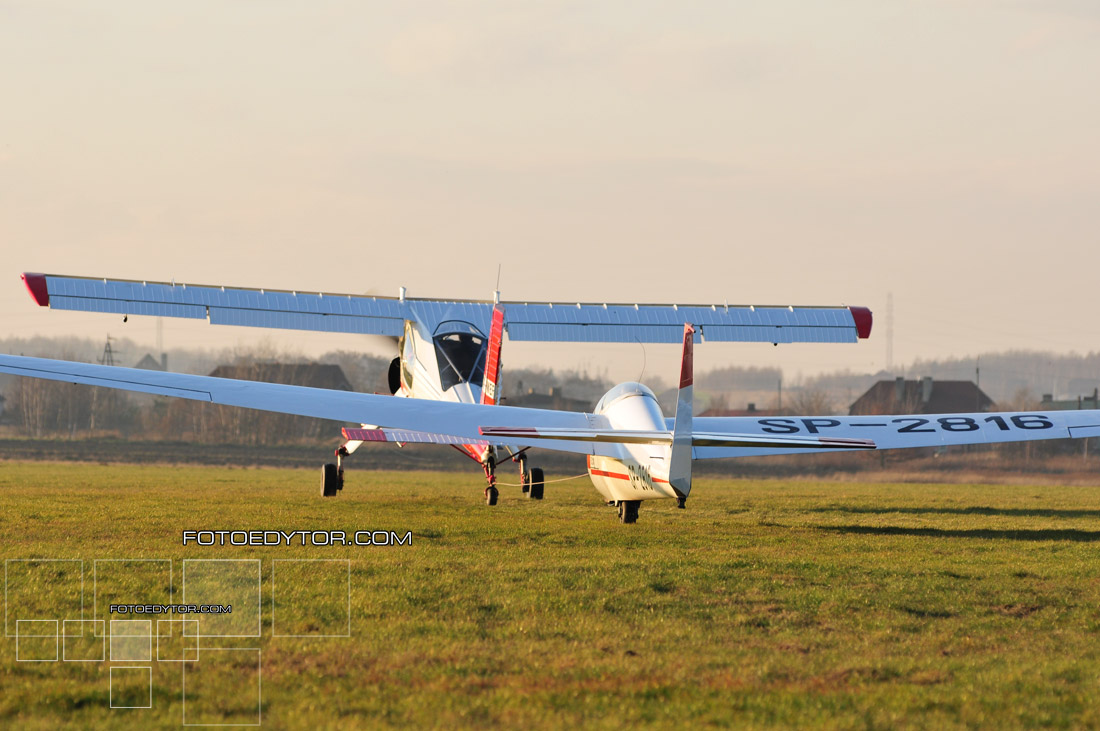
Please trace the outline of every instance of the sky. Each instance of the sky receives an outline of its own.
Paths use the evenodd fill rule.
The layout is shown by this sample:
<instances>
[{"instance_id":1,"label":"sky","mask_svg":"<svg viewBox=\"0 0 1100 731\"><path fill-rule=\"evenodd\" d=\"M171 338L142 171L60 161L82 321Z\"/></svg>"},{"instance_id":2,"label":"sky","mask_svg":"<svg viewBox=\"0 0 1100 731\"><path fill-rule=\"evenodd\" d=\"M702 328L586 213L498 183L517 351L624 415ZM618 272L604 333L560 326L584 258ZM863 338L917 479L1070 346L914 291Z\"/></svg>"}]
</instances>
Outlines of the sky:
<instances>
[{"instance_id":1,"label":"sky","mask_svg":"<svg viewBox=\"0 0 1100 731\"><path fill-rule=\"evenodd\" d=\"M345 293L369 293L487 299L498 285L505 300L831 305L866 305L877 313L873 336L857 345L709 345L696 351L697 368L748 365L782 366L789 375L844 369L875 372L886 367L886 297L894 296L894 371L915 360L1021 348L1083 353L1100 349L1096 291L1100 268L1100 6L1089 0L837 0L829 2L498 0L193 2L0 0L0 331L6 335L117 335L154 343L154 321L37 309L18 280L22 271ZM648 372L674 379L678 347L516 343L505 347L504 364L581 368L620 381ZM379 349L367 338L239 329L164 320L166 347L222 347L264 342L314 355L337 348Z\"/></svg>"}]
</instances>

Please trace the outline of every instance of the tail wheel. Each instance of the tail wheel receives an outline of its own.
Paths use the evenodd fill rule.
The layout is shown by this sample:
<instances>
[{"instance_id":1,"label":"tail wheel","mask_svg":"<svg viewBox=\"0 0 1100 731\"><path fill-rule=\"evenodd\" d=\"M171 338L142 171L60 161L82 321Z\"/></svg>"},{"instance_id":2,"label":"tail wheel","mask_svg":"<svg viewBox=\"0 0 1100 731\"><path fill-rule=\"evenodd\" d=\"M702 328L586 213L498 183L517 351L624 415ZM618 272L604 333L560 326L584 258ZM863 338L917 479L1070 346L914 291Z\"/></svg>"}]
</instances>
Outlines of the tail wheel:
<instances>
[{"instance_id":1,"label":"tail wheel","mask_svg":"<svg viewBox=\"0 0 1100 731\"><path fill-rule=\"evenodd\" d=\"M621 523L626 524L632 524L637 522L640 501L621 501L619 504L619 515Z\"/></svg>"},{"instance_id":2,"label":"tail wheel","mask_svg":"<svg viewBox=\"0 0 1100 731\"><path fill-rule=\"evenodd\" d=\"M322 466L321 493L323 497L331 497L335 496L340 488L340 477L337 465L329 463Z\"/></svg>"},{"instance_id":3,"label":"tail wheel","mask_svg":"<svg viewBox=\"0 0 1100 731\"><path fill-rule=\"evenodd\" d=\"M529 482L527 491L530 499L542 500L544 495L544 471L540 468L531 468L530 473Z\"/></svg>"}]
</instances>

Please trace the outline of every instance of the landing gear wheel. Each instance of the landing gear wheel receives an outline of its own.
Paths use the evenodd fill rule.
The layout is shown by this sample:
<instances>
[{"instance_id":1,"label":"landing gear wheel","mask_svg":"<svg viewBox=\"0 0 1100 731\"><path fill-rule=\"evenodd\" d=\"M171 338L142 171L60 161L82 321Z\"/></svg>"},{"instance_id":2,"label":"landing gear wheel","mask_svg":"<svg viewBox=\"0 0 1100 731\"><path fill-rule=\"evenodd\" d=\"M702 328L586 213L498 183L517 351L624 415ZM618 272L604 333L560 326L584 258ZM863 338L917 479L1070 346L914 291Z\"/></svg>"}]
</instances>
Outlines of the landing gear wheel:
<instances>
[{"instance_id":1,"label":"landing gear wheel","mask_svg":"<svg viewBox=\"0 0 1100 731\"><path fill-rule=\"evenodd\" d=\"M532 468L529 474L528 482L525 491L530 499L543 500L544 484L544 471L540 468Z\"/></svg>"},{"instance_id":2,"label":"landing gear wheel","mask_svg":"<svg viewBox=\"0 0 1100 731\"><path fill-rule=\"evenodd\" d=\"M487 483L485 490L485 500L487 506L495 506L497 503L499 492L496 486L495 470L496 466L495 455L491 449L482 465L485 475Z\"/></svg>"},{"instance_id":3,"label":"landing gear wheel","mask_svg":"<svg viewBox=\"0 0 1100 731\"><path fill-rule=\"evenodd\" d=\"M486 505L491 506L495 506L497 503L499 492L496 487L488 486L485 490Z\"/></svg>"},{"instance_id":4,"label":"landing gear wheel","mask_svg":"<svg viewBox=\"0 0 1100 731\"><path fill-rule=\"evenodd\" d=\"M335 450L335 455L337 460L336 464L337 478L336 488L338 491L342 491L344 486L344 469L343 464L345 459L349 454L346 445L343 445Z\"/></svg>"},{"instance_id":5,"label":"landing gear wheel","mask_svg":"<svg viewBox=\"0 0 1100 731\"><path fill-rule=\"evenodd\" d=\"M632 524L637 522L640 501L620 501L618 506L620 522L624 524Z\"/></svg>"},{"instance_id":6,"label":"landing gear wheel","mask_svg":"<svg viewBox=\"0 0 1100 731\"><path fill-rule=\"evenodd\" d=\"M529 495L531 482L531 474L527 468L527 455L522 452L518 455L513 457L513 461L517 461L519 465L521 490L524 495Z\"/></svg>"},{"instance_id":7,"label":"landing gear wheel","mask_svg":"<svg viewBox=\"0 0 1100 731\"><path fill-rule=\"evenodd\" d=\"M321 488L321 493L323 497L331 497L335 496L340 488L340 477L337 465L330 463L324 465L322 469Z\"/></svg>"}]
</instances>

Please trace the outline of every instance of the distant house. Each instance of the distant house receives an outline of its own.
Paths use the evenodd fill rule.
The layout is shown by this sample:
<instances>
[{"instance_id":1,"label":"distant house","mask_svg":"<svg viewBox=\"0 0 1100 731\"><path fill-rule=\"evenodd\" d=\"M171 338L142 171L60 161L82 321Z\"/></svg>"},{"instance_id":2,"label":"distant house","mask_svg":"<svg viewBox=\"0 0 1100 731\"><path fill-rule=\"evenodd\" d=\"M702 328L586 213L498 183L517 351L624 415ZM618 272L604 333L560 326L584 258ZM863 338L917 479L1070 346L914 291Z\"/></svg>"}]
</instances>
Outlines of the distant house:
<instances>
[{"instance_id":1,"label":"distant house","mask_svg":"<svg viewBox=\"0 0 1100 731\"><path fill-rule=\"evenodd\" d=\"M774 409L757 409L756 404L751 402L747 404L747 408L742 410L717 407L708 409L699 414L700 417L752 417L781 415L784 412Z\"/></svg>"},{"instance_id":2,"label":"distant house","mask_svg":"<svg viewBox=\"0 0 1100 731\"><path fill-rule=\"evenodd\" d=\"M593 404L590 400L565 397L559 387L551 387L547 393L538 392L533 389L528 389L526 393L504 396L502 403L511 406L519 406L531 408L571 411L587 411L591 409Z\"/></svg>"},{"instance_id":3,"label":"distant house","mask_svg":"<svg viewBox=\"0 0 1100 731\"><path fill-rule=\"evenodd\" d=\"M256 363L245 365L220 365L208 375L215 377L268 382L344 391L354 390L339 365L307 363L303 364L271 363Z\"/></svg>"},{"instance_id":4,"label":"distant house","mask_svg":"<svg viewBox=\"0 0 1100 731\"><path fill-rule=\"evenodd\" d=\"M930 376L917 380L908 380L899 377L893 381L879 381L853 403L849 411L850 415L892 414L897 413L923 413L927 414L981 412L990 410L995 403L971 381L934 381Z\"/></svg>"},{"instance_id":5,"label":"distant house","mask_svg":"<svg viewBox=\"0 0 1100 731\"><path fill-rule=\"evenodd\" d=\"M1075 399L1055 400L1052 394L1044 394L1040 406L1041 410L1067 410L1100 409L1100 389L1094 388L1093 392L1091 396L1079 396Z\"/></svg>"},{"instance_id":6,"label":"distant house","mask_svg":"<svg viewBox=\"0 0 1100 731\"><path fill-rule=\"evenodd\" d=\"M160 362L156 359L148 352L144 357L135 364L134 367L140 369L160 371L167 371L167 353L162 353Z\"/></svg>"}]
</instances>

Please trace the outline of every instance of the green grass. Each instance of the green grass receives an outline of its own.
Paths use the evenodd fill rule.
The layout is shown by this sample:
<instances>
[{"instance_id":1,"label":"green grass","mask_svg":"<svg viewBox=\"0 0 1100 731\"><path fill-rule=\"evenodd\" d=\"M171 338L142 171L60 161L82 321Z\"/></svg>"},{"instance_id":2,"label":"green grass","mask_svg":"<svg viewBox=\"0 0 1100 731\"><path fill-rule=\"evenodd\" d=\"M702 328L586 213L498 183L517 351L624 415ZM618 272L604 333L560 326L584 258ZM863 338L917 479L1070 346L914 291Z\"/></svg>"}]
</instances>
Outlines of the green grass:
<instances>
[{"instance_id":1,"label":"green grass","mask_svg":"<svg viewBox=\"0 0 1100 731\"><path fill-rule=\"evenodd\" d=\"M547 499L536 504L505 487L498 507L484 507L477 474L353 472L340 498L319 499L315 471L0 463L0 550L5 558L83 558L86 618L91 616L92 559L170 558L177 600L184 558L260 558L264 577L261 638L203 640L203 647L261 647L264 728L696 726L870 728L1100 727L1100 487L879 484L698 479L686 512L666 502L643 505L639 524L623 527L586 481L547 485ZM153 709L110 710L108 663L17 663L11 639L0 643L0 728L174 728L182 722L180 664L152 662ZM351 639L272 637L272 559L351 558ZM181 530L216 529L412 530L411 547L182 547ZM203 710L237 721L249 713L247 676L247 655L206 653L188 672L188 698L207 698ZM20 602L63 606L54 613L79 611L80 601L61 567L36 574L16 565ZM100 563L101 592L162 598L168 587L155 570L111 573ZM309 567L283 565L287 594L279 597L339 595L348 575L319 569L312 585L301 585ZM297 631L339 626L342 608L317 615L279 615Z\"/></svg>"}]
</instances>

